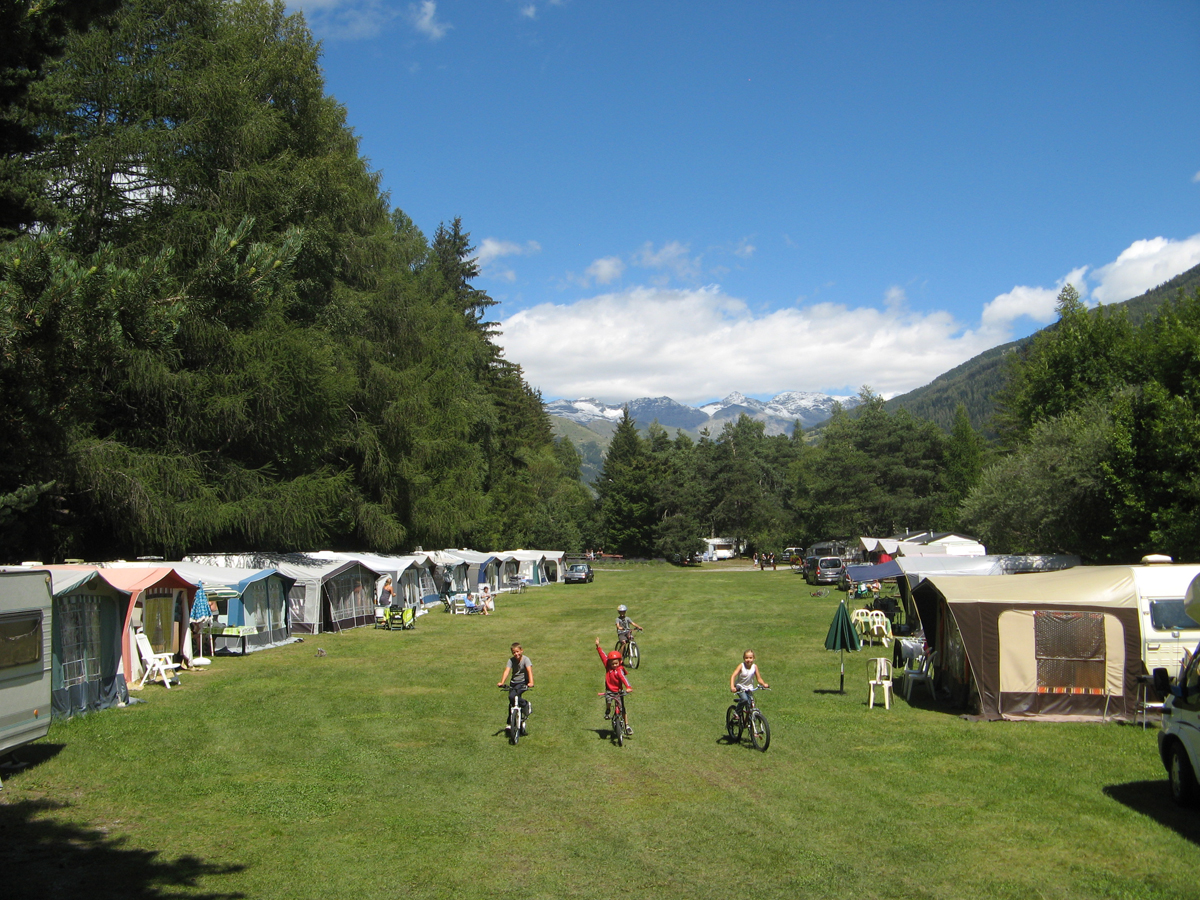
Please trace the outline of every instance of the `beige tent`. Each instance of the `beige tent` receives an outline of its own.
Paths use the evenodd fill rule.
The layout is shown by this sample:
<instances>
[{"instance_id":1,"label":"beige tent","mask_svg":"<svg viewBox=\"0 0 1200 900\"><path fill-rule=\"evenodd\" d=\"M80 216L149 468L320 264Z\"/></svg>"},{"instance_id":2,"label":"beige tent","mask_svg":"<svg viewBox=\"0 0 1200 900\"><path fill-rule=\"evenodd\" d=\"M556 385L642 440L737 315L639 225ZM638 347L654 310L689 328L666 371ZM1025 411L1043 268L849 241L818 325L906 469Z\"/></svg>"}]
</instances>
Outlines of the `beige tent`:
<instances>
[{"instance_id":1,"label":"beige tent","mask_svg":"<svg viewBox=\"0 0 1200 900\"><path fill-rule=\"evenodd\" d=\"M1130 567L1079 567L1056 572L1001 577L931 576L915 590L914 595L923 594L922 620L940 652L939 677L949 689L974 683L983 715L991 719L1133 719L1136 705L1137 680L1141 667L1138 599L1134 576ZM930 600L937 600L936 624L926 620Z\"/></svg>"}]
</instances>

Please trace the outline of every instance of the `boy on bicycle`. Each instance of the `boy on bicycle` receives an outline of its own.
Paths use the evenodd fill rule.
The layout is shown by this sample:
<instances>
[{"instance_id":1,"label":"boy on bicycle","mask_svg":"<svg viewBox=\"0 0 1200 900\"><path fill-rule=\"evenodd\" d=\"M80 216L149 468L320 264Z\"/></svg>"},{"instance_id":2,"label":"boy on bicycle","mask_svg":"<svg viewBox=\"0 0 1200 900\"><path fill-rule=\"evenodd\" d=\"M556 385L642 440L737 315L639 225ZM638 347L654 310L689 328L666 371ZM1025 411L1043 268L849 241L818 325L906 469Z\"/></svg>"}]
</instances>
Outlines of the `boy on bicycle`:
<instances>
[{"instance_id":1,"label":"boy on bicycle","mask_svg":"<svg viewBox=\"0 0 1200 900\"><path fill-rule=\"evenodd\" d=\"M610 719L613 703L618 700L622 689L629 694L633 690L627 679L620 652L615 650L605 653L601 647L600 639L596 637L595 646L601 660L605 667L605 712L604 716L605 720ZM632 729L629 725L628 705L625 706L626 735L632 735Z\"/></svg>"},{"instance_id":2,"label":"boy on bicycle","mask_svg":"<svg viewBox=\"0 0 1200 900\"><path fill-rule=\"evenodd\" d=\"M732 673L730 679L730 690L739 696L740 705L743 709L750 705L755 679L762 688L770 687L762 678L755 661L755 653L751 650L745 650L743 657L743 661Z\"/></svg>"},{"instance_id":3,"label":"boy on bicycle","mask_svg":"<svg viewBox=\"0 0 1200 900\"><path fill-rule=\"evenodd\" d=\"M528 657L524 656L521 645L514 642L511 646L511 656L498 683L497 687L503 687L508 679L508 704L505 708L506 732L511 726L507 724L508 714L514 697L520 697L523 713L526 718L530 715L531 709L529 701L520 696L525 689L534 687L534 680L531 662Z\"/></svg>"},{"instance_id":4,"label":"boy on bicycle","mask_svg":"<svg viewBox=\"0 0 1200 900\"><path fill-rule=\"evenodd\" d=\"M616 627L618 639L618 643L617 650L623 654L630 640L632 630L643 631L642 627L630 619L627 614L627 609L626 605L622 604L618 606L618 615L616 621Z\"/></svg>"}]
</instances>

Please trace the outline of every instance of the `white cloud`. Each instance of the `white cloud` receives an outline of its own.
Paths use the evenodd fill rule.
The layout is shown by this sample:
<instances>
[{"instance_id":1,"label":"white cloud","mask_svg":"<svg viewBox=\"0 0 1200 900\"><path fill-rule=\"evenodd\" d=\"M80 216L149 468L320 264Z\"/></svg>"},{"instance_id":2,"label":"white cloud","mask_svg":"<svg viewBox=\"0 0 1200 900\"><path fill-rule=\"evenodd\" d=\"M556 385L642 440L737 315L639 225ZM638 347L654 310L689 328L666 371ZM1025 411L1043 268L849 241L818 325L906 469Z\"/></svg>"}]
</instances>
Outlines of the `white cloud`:
<instances>
[{"instance_id":1,"label":"white cloud","mask_svg":"<svg viewBox=\"0 0 1200 900\"><path fill-rule=\"evenodd\" d=\"M1200 171L1199 171L1193 176L1192 181L1194 183L1200 183Z\"/></svg>"},{"instance_id":2,"label":"white cloud","mask_svg":"<svg viewBox=\"0 0 1200 900\"><path fill-rule=\"evenodd\" d=\"M625 270L625 264L617 257L606 257L595 260L585 272L598 284L606 285L619 278Z\"/></svg>"},{"instance_id":3,"label":"white cloud","mask_svg":"<svg viewBox=\"0 0 1200 900\"><path fill-rule=\"evenodd\" d=\"M854 308L828 303L754 314L743 300L725 295L718 286L681 290L640 286L564 304L543 304L514 313L502 322L499 340L507 358L521 363L527 377L547 398L591 396L610 402L666 394L681 402L698 402L736 390L752 394L794 389L826 390L869 383L884 396L912 389L1005 339L988 330L966 331L948 312L909 312L902 303Z\"/></svg>"},{"instance_id":4,"label":"white cloud","mask_svg":"<svg viewBox=\"0 0 1200 900\"><path fill-rule=\"evenodd\" d=\"M302 10L309 25L319 37L346 40L366 39L377 36L387 23L398 15L398 11L382 0L290 0L288 8Z\"/></svg>"},{"instance_id":5,"label":"white cloud","mask_svg":"<svg viewBox=\"0 0 1200 900\"><path fill-rule=\"evenodd\" d=\"M1059 280L1053 288L1018 285L1009 292L999 295L985 305L980 318L985 329L1003 329L1020 317L1027 317L1040 324L1049 324L1056 319L1057 297L1067 283L1073 284L1082 298L1086 296L1086 266L1073 269Z\"/></svg>"},{"instance_id":6,"label":"white cloud","mask_svg":"<svg viewBox=\"0 0 1200 900\"><path fill-rule=\"evenodd\" d=\"M689 246L676 241L665 243L660 249L655 250L652 242L647 242L633 255L633 262L640 267L663 270L687 280L694 280L700 273L701 257L689 257Z\"/></svg>"},{"instance_id":7,"label":"white cloud","mask_svg":"<svg viewBox=\"0 0 1200 900\"><path fill-rule=\"evenodd\" d=\"M495 260L503 257L517 255L531 255L539 253L542 248L537 241L528 241L524 244L489 237L484 239L477 248L475 257L481 267L486 266Z\"/></svg>"},{"instance_id":8,"label":"white cloud","mask_svg":"<svg viewBox=\"0 0 1200 900\"><path fill-rule=\"evenodd\" d=\"M744 259L748 259L753 256L756 249L754 245L750 243L749 238L743 238L733 251L735 255Z\"/></svg>"},{"instance_id":9,"label":"white cloud","mask_svg":"<svg viewBox=\"0 0 1200 900\"><path fill-rule=\"evenodd\" d=\"M1161 237L1136 241L1120 254L1115 261L1095 270L1091 279L1100 282L1090 293L1095 301L1108 304L1127 300L1161 284L1200 263L1200 233L1178 241L1174 241Z\"/></svg>"},{"instance_id":10,"label":"white cloud","mask_svg":"<svg viewBox=\"0 0 1200 900\"><path fill-rule=\"evenodd\" d=\"M525 17L531 19L536 19L537 11L535 4L529 4L529 5L521 7L520 14Z\"/></svg>"},{"instance_id":11,"label":"white cloud","mask_svg":"<svg viewBox=\"0 0 1200 900\"><path fill-rule=\"evenodd\" d=\"M437 6L434 0L424 0L418 5L410 5L409 9L411 21L416 30L430 39L436 41L441 39L453 26L447 23L439 22L436 17Z\"/></svg>"}]
</instances>

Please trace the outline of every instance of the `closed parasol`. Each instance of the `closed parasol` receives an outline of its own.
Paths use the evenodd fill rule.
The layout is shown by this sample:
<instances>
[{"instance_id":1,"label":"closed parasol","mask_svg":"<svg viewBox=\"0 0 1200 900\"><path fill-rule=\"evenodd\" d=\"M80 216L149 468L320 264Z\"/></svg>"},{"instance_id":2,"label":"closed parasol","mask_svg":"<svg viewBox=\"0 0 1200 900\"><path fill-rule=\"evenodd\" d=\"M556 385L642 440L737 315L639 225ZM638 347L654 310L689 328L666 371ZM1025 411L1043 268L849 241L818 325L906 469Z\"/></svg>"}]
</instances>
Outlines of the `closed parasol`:
<instances>
[{"instance_id":1,"label":"closed parasol","mask_svg":"<svg viewBox=\"0 0 1200 900\"><path fill-rule=\"evenodd\" d=\"M845 650L856 651L861 650L861 644L852 622L844 598L839 603L825 641L826 650L835 650L841 652L840 663L840 679L839 692L844 693L844 654Z\"/></svg>"}]
</instances>

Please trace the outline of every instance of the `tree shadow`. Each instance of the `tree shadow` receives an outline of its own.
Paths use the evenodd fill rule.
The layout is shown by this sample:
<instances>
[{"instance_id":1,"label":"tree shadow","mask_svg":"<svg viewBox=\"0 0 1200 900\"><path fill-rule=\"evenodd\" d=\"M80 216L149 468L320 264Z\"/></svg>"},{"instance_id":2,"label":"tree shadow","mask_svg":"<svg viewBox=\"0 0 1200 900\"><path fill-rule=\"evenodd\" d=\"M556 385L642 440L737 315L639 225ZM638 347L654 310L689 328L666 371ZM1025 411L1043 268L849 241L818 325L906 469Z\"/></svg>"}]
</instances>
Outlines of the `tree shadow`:
<instances>
[{"instance_id":1,"label":"tree shadow","mask_svg":"<svg viewBox=\"0 0 1200 900\"><path fill-rule=\"evenodd\" d=\"M835 689L813 689L813 694L830 695L843 695L847 693L847 691Z\"/></svg>"},{"instance_id":2,"label":"tree shadow","mask_svg":"<svg viewBox=\"0 0 1200 900\"><path fill-rule=\"evenodd\" d=\"M1164 779L1132 782L1107 786L1102 789L1104 794L1129 808L1158 822L1194 844L1200 845L1200 820L1195 809L1183 808L1172 802L1168 780Z\"/></svg>"},{"instance_id":3,"label":"tree shadow","mask_svg":"<svg viewBox=\"0 0 1200 900\"><path fill-rule=\"evenodd\" d=\"M110 836L101 830L55 819L52 814L67 809L69 805L48 800L27 800L0 806L0 868L4 873L5 895L16 898L68 898L87 897L91 900L155 900L176 895L203 900L232 900L246 896L241 893L195 892L201 878L241 872L246 866L212 864L190 854L166 861L157 851L125 846L126 838Z\"/></svg>"}]
</instances>

